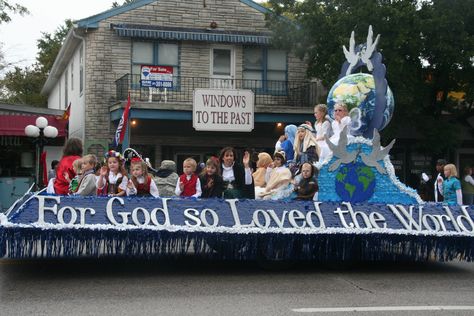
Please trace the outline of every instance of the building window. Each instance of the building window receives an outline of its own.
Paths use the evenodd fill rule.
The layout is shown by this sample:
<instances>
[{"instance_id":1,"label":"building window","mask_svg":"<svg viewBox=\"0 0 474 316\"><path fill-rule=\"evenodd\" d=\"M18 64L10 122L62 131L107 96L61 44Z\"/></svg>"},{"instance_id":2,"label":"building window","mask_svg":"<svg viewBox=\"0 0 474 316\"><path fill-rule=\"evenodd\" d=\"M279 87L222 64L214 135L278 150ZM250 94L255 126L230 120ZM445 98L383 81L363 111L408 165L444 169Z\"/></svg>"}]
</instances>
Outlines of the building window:
<instances>
[{"instance_id":1,"label":"building window","mask_svg":"<svg viewBox=\"0 0 474 316\"><path fill-rule=\"evenodd\" d=\"M80 91L81 95L83 91L84 73L84 59L83 52L83 48L82 45L79 51L79 68L80 66L79 73L79 77Z\"/></svg>"},{"instance_id":2,"label":"building window","mask_svg":"<svg viewBox=\"0 0 474 316\"><path fill-rule=\"evenodd\" d=\"M132 84L135 86L139 86L141 74L141 65L166 66L173 66L173 86L176 87L178 82L179 68L179 47L177 43L155 42L143 42L135 41L132 46Z\"/></svg>"},{"instance_id":3,"label":"building window","mask_svg":"<svg viewBox=\"0 0 474 316\"><path fill-rule=\"evenodd\" d=\"M243 71L244 87L252 89L262 93L279 94L287 94L287 53L284 51L270 48L248 47L244 47L243 66Z\"/></svg>"},{"instance_id":4,"label":"building window","mask_svg":"<svg viewBox=\"0 0 474 316\"><path fill-rule=\"evenodd\" d=\"M64 108L67 108L68 100L68 71L66 68L65 72L64 81L64 96L65 94L64 103Z\"/></svg>"},{"instance_id":5,"label":"building window","mask_svg":"<svg viewBox=\"0 0 474 316\"><path fill-rule=\"evenodd\" d=\"M74 89L74 61L72 61L71 64L70 68L71 78L71 91L75 90Z\"/></svg>"}]
</instances>

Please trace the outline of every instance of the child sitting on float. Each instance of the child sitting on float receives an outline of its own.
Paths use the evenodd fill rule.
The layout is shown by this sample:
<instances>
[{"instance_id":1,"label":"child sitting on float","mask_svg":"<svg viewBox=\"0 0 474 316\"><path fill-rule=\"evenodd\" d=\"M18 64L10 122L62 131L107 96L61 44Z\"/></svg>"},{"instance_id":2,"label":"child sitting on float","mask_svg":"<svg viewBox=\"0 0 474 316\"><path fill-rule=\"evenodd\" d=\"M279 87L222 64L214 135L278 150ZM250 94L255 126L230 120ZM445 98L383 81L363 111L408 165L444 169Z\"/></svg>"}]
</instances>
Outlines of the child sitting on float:
<instances>
[{"instance_id":1,"label":"child sitting on float","mask_svg":"<svg viewBox=\"0 0 474 316\"><path fill-rule=\"evenodd\" d=\"M175 190L175 195L183 197L193 197L197 198L201 196L202 192L201 188L201 184L199 178L195 173L197 165L197 162L192 158L188 158L183 161L183 174L179 178Z\"/></svg>"},{"instance_id":2,"label":"child sitting on float","mask_svg":"<svg viewBox=\"0 0 474 316\"><path fill-rule=\"evenodd\" d=\"M340 134L347 125L346 131L349 137L350 131L351 119L349 115L348 109L346 104L342 103L336 103L334 107L334 119L331 125L333 134L330 138L330 140L333 144L337 145L339 141Z\"/></svg>"},{"instance_id":3,"label":"child sitting on float","mask_svg":"<svg viewBox=\"0 0 474 316\"><path fill-rule=\"evenodd\" d=\"M292 171L295 174L300 168L303 163L308 162L313 164L317 162L319 158L320 153L320 149L317 143L316 139L314 135L314 130L309 124L303 123L298 128L297 136L295 140L294 148L295 154L295 164Z\"/></svg>"},{"instance_id":4,"label":"child sitting on float","mask_svg":"<svg viewBox=\"0 0 474 316\"><path fill-rule=\"evenodd\" d=\"M83 156L81 160L81 173L82 175L78 184L78 190L73 194L84 196L95 196L97 192L96 183L95 169L97 162L97 156L90 154L89 155Z\"/></svg>"},{"instance_id":5,"label":"child sitting on float","mask_svg":"<svg viewBox=\"0 0 474 316\"><path fill-rule=\"evenodd\" d=\"M297 127L294 125L287 125L284 131L284 135L280 136L280 137L275 145L275 152L282 151L286 152L285 153L286 161L289 162L293 160L294 158L294 143L297 130Z\"/></svg>"},{"instance_id":6,"label":"child sitting on float","mask_svg":"<svg viewBox=\"0 0 474 316\"><path fill-rule=\"evenodd\" d=\"M113 150L109 150L105 155L106 159L106 165L101 168L99 177L97 180L96 185L98 190L96 195L103 196L124 196L126 193L127 184L128 182L127 173L124 167L124 160L121 154Z\"/></svg>"},{"instance_id":7,"label":"child sitting on float","mask_svg":"<svg viewBox=\"0 0 474 316\"><path fill-rule=\"evenodd\" d=\"M221 198L223 191L223 186L224 186L222 177L219 175L220 171L219 162L217 157L210 157L206 162L205 166L200 174L199 179L202 185L202 193L201 197L206 198L211 198L216 197Z\"/></svg>"},{"instance_id":8,"label":"child sitting on float","mask_svg":"<svg viewBox=\"0 0 474 316\"><path fill-rule=\"evenodd\" d=\"M141 158L137 157L132 157L130 164L131 175L127 185L126 192L127 196L148 196L159 197L159 192L155 182L153 181L151 176L148 173L148 169L147 165Z\"/></svg>"},{"instance_id":9,"label":"child sitting on float","mask_svg":"<svg viewBox=\"0 0 474 316\"><path fill-rule=\"evenodd\" d=\"M224 190L223 197L228 199L233 198L244 198L253 199L255 198L254 185L252 175L252 171L250 167L250 153L246 150L242 160L243 166L234 160L237 158L236 151L231 147L225 147L220 151L219 159L221 166L221 171L224 182Z\"/></svg>"},{"instance_id":10,"label":"child sitting on float","mask_svg":"<svg viewBox=\"0 0 474 316\"><path fill-rule=\"evenodd\" d=\"M278 200L283 199L288 197L292 194L293 190L292 179L292 175L289 169L285 165L285 155L283 151L274 153L274 159L272 164L267 168L266 179L266 185L265 190L256 197L266 200Z\"/></svg>"},{"instance_id":11,"label":"child sitting on float","mask_svg":"<svg viewBox=\"0 0 474 316\"><path fill-rule=\"evenodd\" d=\"M316 200L317 202L318 196L318 192L319 188L317 180L315 175L316 175L317 170L312 164L308 163L304 163L301 167L301 179L298 184L296 184L294 189L296 194L295 200Z\"/></svg>"},{"instance_id":12,"label":"child sitting on float","mask_svg":"<svg viewBox=\"0 0 474 316\"><path fill-rule=\"evenodd\" d=\"M256 168L257 166L256 171L252 174L254 182L255 187L258 188L256 187L264 188L266 184L265 177L267 170L267 169L273 161L271 157L268 153L264 152L262 152L258 154L258 158Z\"/></svg>"}]
</instances>

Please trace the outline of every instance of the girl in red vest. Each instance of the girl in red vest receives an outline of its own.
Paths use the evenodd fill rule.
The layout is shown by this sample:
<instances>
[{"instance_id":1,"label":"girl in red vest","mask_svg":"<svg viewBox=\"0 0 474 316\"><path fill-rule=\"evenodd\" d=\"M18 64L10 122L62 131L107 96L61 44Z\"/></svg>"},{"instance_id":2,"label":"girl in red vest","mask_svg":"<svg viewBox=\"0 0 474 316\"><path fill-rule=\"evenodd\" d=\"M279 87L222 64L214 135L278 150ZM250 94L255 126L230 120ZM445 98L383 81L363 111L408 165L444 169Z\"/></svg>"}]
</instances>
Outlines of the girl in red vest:
<instances>
[{"instance_id":1,"label":"girl in red vest","mask_svg":"<svg viewBox=\"0 0 474 316\"><path fill-rule=\"evenodd\" d=\"M100 169L100 175L96 183L98 189L97 194L99 196L124 196L126 193L126 189L128 181L127 174L123 164L124 160L121 154L113 150L109 150L105 155L106 159L106 165Z\"/></svg>"},{"instance_id":2,"label":"girl in red vest","mask_svg":"<svg viewBox=\"0 0 474 316\"><path fill-rule=\"evenodd\" d=\"M159 197L158 189L155 183L152 179L148 172L146 163L139 158L135 157L131 159L130 169L131 171L131 176L129 181L128 181L126 193L127 193L127 196L133 195L140 196L148 196Z\"/></svg>"},{"instance_id":3,"label":"girl in red vest","mask_svg":"<svg viewBox=\"0 0 474 316\"><path fill-rule=\"evenodd\" d=\"M195 172L197 165L196 161L192 158L186 158L183 163L183 174L179 178L176 186L175 193L177 196L186 197L200 197L202 193L200 180L199 179Z\"/></svg>"}]
</instances>

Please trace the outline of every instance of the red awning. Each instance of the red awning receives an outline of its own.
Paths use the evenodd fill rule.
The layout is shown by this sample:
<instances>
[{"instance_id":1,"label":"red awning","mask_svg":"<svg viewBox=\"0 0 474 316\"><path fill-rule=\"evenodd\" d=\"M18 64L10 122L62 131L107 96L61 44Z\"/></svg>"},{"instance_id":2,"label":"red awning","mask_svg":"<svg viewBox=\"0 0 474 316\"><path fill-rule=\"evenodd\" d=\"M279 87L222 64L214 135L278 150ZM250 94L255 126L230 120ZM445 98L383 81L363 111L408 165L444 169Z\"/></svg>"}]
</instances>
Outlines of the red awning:
<instances>
[{"instance_id":1,"label":"red awning","mask_svg":"<svg viewBox=\"0 0 474 316\"><path fill-rule=\"evenodd\" d=\"M55 126L58 130L58 137L66 137L66 127L67 121L61 119L61 116L49 115L30 115L32 114L24 115L14 115L2 114L0 117L0 136L25 136L25 127L28 125L35 125L37 117L41 116L45 117L48 121L48 125Z\"/></svg>"}]
</instances>

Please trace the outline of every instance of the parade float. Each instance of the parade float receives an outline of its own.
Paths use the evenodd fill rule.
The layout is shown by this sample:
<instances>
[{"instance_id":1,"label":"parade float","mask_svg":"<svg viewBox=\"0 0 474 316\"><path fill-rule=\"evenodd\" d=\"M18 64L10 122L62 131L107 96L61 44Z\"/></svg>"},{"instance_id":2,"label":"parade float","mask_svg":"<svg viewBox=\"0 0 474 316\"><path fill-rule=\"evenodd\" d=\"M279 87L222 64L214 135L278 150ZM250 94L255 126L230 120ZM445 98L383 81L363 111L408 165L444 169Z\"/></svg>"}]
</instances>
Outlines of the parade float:
<instances>
[{"instance_id":1,"label":"parade float","mask_svg":"<svg viewBox=\"0 0 474 316\"><path fill-rule=\"evenodd\" d=\"M4 258L104 257L108 256L146 258L193 256L216 259L243 260L265 259L270 260L348 261L361 260L472 260L474 256L474 211L472 206L450 206L439 203L424 203L415 190L406 186L397 179L389 154L394 141L383 146L379 133L389 122L394 110L394 96L388 86L381 54L375 49L379 38L373 41L370 27L366 44L356 46L352 32L349 49L343 48L347 60L342 67L340 78L329 92L328 101L329 112L332 116L334 104L341 101L348 105L352 122L349 136L342 132L338 144L327 141L332 153L318 164L319 201L281 200L277 201L223 199L206 199L58 196L35 193L26 195L12 206L6 214L0 214L0 256ZM355 72L364 65L372 74Z\"/></svg>"}]
</instances>

